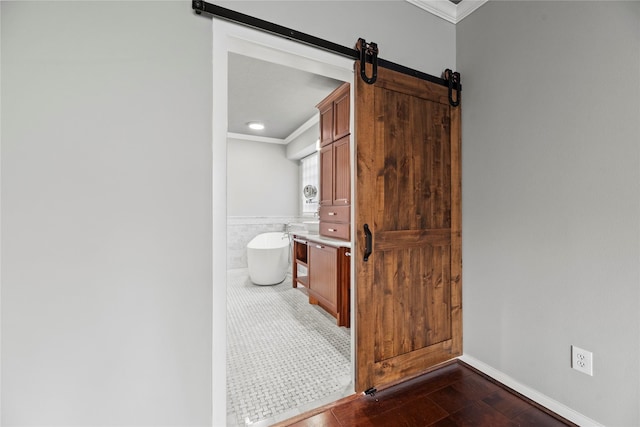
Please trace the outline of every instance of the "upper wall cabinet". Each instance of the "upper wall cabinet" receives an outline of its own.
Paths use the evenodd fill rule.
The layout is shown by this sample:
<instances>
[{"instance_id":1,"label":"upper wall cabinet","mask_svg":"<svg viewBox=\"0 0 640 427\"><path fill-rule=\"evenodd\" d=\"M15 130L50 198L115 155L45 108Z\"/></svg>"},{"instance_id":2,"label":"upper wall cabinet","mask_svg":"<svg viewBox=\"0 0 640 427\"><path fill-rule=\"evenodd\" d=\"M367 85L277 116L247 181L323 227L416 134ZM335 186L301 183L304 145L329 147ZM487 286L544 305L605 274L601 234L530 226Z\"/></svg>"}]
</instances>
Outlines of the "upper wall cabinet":
<instances>
[{"instance_id":1,"label":"upper wall cabinet","mask_svg":"<svg viewBox=\"0 0 640 427\"><path fill-rule=\"evenodd\" d=\"M350 133L350 124L349 120L350 116L350 87L349 83L344 83L317 105L320 115L320 145L324 146L345 136Z\"/></svg>"},{"instance_id":2,"label":"upper wall cabinet","mask_svg":"<svg viewBox=\"0 0 640 427\"><path fill-rule=\"evenodd\" d=\"M350 152L350 83L345 83L333 92L317 106L320 114L320 132L321 136L320 165L320 235L337 239L350 240L350 201L351 191Z\"/></svg>"}]
</instances>

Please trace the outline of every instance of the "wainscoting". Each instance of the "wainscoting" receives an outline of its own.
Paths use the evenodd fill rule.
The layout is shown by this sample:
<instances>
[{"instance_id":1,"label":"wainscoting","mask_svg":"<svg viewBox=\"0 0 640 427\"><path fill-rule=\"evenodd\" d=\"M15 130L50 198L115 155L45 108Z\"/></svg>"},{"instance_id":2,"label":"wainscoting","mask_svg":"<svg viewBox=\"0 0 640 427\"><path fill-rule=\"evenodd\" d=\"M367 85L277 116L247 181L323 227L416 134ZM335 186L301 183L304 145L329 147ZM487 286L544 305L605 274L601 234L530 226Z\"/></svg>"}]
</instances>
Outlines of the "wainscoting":
<instances>
[{"instance_id":1,"label":"wainscoting","mask_svg":"<svg viewBox=\"0 0 640 427\"><path fill-rule=\"evenodd\" d=\"M268 232L283 231L286 224L300 224L308 218L289 216L280 217L237 216L227 217L227 269L247 268L246 246L252 238L259 234Z\"/></svg>"}]
</instances>

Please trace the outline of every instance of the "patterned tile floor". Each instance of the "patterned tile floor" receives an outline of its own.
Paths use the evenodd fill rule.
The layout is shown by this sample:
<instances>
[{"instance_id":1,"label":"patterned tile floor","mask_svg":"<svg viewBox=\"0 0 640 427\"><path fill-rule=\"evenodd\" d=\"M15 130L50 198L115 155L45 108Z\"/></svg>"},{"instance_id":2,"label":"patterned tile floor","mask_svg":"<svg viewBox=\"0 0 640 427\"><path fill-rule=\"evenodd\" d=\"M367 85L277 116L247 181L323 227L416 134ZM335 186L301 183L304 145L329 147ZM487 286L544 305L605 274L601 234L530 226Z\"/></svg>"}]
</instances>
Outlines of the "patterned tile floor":
<instances>
[{"instance_id":1,"label":"patterned tile floor","mask_svg":"<svg viewBox=\"0 0 640 427\"><path fill-rule=\"evenodd\" d=\"M292 288L290 275L283 283L273 286L256 286L250 282L247 269L228 270L227 297L227 426L266 426L346 396L352 394L350 352L350 330L336 326L334 318L320 308L309 304L307 296L299 289Z\"/></svg>"}]
</instances>

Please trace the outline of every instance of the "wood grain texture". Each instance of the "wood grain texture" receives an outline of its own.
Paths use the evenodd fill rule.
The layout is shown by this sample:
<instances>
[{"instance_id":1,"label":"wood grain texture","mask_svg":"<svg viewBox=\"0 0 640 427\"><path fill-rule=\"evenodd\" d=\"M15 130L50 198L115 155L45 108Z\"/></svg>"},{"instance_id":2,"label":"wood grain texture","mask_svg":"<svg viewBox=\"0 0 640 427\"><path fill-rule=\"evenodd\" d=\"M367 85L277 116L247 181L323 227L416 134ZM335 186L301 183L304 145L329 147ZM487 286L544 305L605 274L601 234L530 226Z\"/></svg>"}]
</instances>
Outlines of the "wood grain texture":
<instances>
[{"instance_id":1,"label":"wood grain texture","mask_svg":"<svg viewBox=\"0 0 640 427\"><path fill-rule=\"evenodd\" d=\"M457 355L462 354L463 348L463 333L462 318L463 312L462 299L462 187L461 130L461 105L451 109L450 139L451 155L451 249L451 325L454 330L452 352Z\"/></svg>"},{"instance_id":2,"label":"wood grain texture","mask_svg":"<svg viewBox=\"0 0 640 427\"><path fill-rule=\"evenodd\" d=\"M319 152L320 174L320 194L319 201L321 206L331 206L333 203L333 182L334 178L333 145L329 144L322 147Z\"/></svg>"},{"instance_id":3,"label":"wood grain texture","mask_svg":"<svg viewBox=\"0 0 640 427\"><path fill-rule=\"evenodd\" d=\"M351 175L350 112L350 83L344 83L317 105L320 112L321 145L320 158L320 207L326 207L337 206L350 208L351 200ZM325 215L320 217L320 234L326 237L344 240L350 240L350 210L346 210L340 218L330 218ZM329 125L331 132L331 138L326 138L325 131ZM335 222L344 223L334 226Z\"/></svg>"},{"instance_id":4,"label":"wood grain texture","mask_svg":"<svg viewBox=\"0 0 640 427\"><path fill-rule=\"evenodd\" d=\"M350 206L320 206L319 212L320 214L319 216L321 221L340 222L346 223L350 222Z\"/></svg>"},{"instance_id":5,"label":"wood grain texture","mask_svg":"<svg viewBox=\"0 0 640 427\"><path fill-rule=\"evenodd\" d=\"M333 186L333 197L332 204L335 206L342 206L350 204L351 194L350 139L348 135L333 143L333 169L334 173Z\"/></svg>"},{"instance_id":6,"label":"wood grain texture","mask_svg":"<svg viewBox=\"0 0 640 427\"><path fill-rule=\"evenodd\" d=\"M461 208L459 107L453 108L447 103L446 88L385 69L378 69L378 81L370 86L356 78L355 105L356 198L355 202L356 258L356 390L362 390L411 376L460 354L462 349L461 294ZM367 263L362 260L363 224L368 224L373 234L373 252Z\"/></svg>"},{"instance_id":7,"label":"wood grain texture","mask_svg":"<svg viewBox=\"0 0 640 427\"><path fill-rule=\"evenodd\" d=\"M315 106L320 112L320 145L323 146L344 137L350 133L350 83L344 83Z\"/></svg>"},{"instance_id":8,"label":"wood grain texture","mask_svg":"<svg viewBox=\"0 0 640 427\"><path fill-rule=\"evenodd\" d=\"M324 308L335 316L337 309L337 281L338 273L337 256L338 252L337 248L332 247L311 242L309 246L309 295L319 301Z\"/></svg>"},{"instance_id":9,"label":"wood grain texture","mask_svg":"<svg viewBox=\"0 0 640 427\"><path fill-rule=\"evenodd\" d=\"M338 326L350 327L351 320L350 311L350 248L336 247L302 237L294 234L293 257L293 288L299 284L307 288L303 291L308 294L310 304L319 305L335 318ZM308 276L302 276L298 275L298 266L306 267Z\"/></svg>"},{"instance_id":10,"label":"wood grain texture","mask_svg":"<svg viewBox=\"0 0 640 427\"><path fill-rule=\"evenodd\" d=\"M371 328L371 322L376 322L373 307L373 281L368 279L374 274L374 262L363 262L365 248L364 244L365 238L363 228L365 224L372 225L376 209L373 203L369 203L370 193L360 190L372 185L378 185L378 177L374 168L377 153L374 137L374 129L383 126L382 122L375 121L372 127L369 119L373 114L374 99L373 92L362 86L366 84L360 79L355 79L355 126L356 132L354 148L356 159L355 220L354 228L356 236L353 248L356 286L355 291L355 324L355 341L356 351L355 370L354 374L356 391L362 391L368 388L373 382L373 365L367 353L373 352L373 336L369 333L365 333L365 328ZM359 141L367 141L374 144L373 149L366 146ZM371 73L371 66L366 66L366 72ZM355 68L359 70L359 62L355 62ZM375 244L375 235L372 242Z\"/></svg>"},{"instance_id":11,"label":"wood grain texture","mask_svg":"<svg viewBox=\"0 0 640 427\"><path fill-rule=\"evenodd\" d=\"M331 103L323 106L319 111L320 115L320 143L321 147L333 142L333 115L334 111Z\"/></svg>"},{"instance_id":12,"label":"wood grain texture","mask_svg":"<svg viewBox=\"0 0 640 427\"><path fill-rule=\"evenodd\" d=\"M335 91L335 99L333 102L334 115L333 113L333 137L334 141L350 134L350 83L344 83Z\"/></svg>"}]
</instances>

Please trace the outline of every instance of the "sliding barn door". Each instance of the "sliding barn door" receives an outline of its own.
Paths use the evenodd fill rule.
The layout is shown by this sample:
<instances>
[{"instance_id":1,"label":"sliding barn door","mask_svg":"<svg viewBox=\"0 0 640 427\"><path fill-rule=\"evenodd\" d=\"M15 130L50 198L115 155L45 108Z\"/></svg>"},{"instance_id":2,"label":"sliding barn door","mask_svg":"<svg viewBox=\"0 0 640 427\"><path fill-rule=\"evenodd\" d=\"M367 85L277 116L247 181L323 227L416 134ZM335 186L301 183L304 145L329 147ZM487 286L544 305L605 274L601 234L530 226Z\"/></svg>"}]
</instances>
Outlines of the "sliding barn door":
<instances>
[{"instance_id":1,"label":"sliding barn door","mask_svg":"<svg viewBox=\"0 0 640 427\"><path fill-rule=\"evenodd\" d=\"M460 107L450 107L446 87L379 67L377 82L371 86L356 77L355 98L356 185L355 225L356 311L356 390L360 391L398 381L420 373L439 363L460 355L462 350L460 120ZM372 253L365 262L368 239Z\"/></svg>"}]
</instances>

